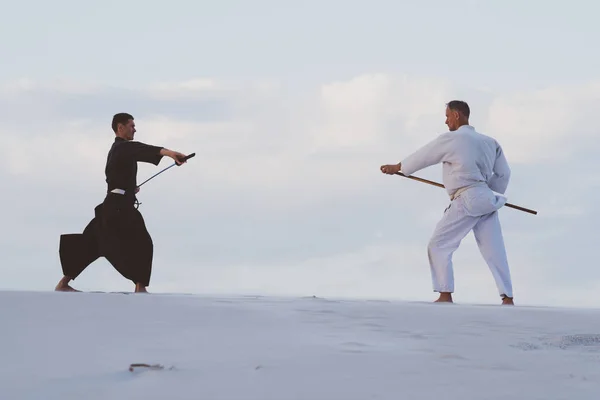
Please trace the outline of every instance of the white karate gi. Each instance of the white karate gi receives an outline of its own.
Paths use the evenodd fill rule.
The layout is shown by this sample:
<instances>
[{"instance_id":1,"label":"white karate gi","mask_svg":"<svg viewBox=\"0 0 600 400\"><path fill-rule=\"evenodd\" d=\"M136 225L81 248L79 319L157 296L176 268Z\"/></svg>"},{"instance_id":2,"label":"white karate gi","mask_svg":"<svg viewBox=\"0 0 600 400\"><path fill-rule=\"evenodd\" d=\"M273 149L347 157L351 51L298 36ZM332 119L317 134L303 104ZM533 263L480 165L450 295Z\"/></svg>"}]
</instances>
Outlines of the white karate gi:
<instances>
[{"instance_id":1,"label":"white karate gi","mask_svg":"<svg viewBox=\"0 0 600 400\"><path fill-rule=\"evenodd\" d=\"M428 254L434 292L454 292L454 281L452 256L464 237L472 230L481 253L492 273L500 295L513 296L510 272L497 210L505 204L507 199L504 195L510 178L510 169L501 147L495 139L477 132L472 126L465 125L454 131L449 131L440 135L435 139L403 160L401 164L401 172L410 175L429 166L443 162L443 183L451 199L451 203L438 223L428 245Z\"/></svg>"}]
</instances>

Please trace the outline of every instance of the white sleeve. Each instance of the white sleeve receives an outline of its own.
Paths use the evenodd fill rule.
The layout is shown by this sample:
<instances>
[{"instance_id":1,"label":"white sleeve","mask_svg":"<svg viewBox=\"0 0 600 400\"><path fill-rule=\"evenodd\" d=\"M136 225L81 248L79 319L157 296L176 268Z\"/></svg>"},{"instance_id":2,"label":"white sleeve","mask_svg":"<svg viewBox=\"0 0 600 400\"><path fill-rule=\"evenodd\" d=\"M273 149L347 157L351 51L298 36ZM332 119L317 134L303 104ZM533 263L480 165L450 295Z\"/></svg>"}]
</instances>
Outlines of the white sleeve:
<instances>
[{"instance_id":1,"label":"white sleeve","mask_svg":"<svg viewBox=\"0 0 600 400\"><path fill-rule=\"evenodd\" d=\"M508 163L502 149L500 145L498 145L496 158L493 170L494 174L490 180L488 186L494 191L503 194L505 193L510 179L511 171L509 167Z\"/></svg>"},{"instance_id":2,"label":"white sleeve","mask_svg":"<svg viewBox=\"0 0 600 400\"><path fill-rule=\"evenodd\" d=\"M416 151L401 161L401 172L406 175L410 175L422 169L439 163L445 160L448 153L451 147L451 137L449 133L444 133Z\"/></svg>"}]
</instances>

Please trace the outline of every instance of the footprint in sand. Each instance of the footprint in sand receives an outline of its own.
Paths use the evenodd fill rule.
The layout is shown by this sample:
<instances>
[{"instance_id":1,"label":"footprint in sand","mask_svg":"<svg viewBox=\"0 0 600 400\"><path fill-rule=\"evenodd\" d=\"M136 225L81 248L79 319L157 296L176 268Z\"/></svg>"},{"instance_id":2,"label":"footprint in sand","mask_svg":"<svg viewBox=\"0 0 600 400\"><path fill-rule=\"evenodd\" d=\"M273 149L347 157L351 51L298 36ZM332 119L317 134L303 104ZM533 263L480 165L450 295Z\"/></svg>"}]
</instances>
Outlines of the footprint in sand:
<instances>
[{"instance_id":1,"label":"footprint in sand","mask_svg":"<svg viewBox=\"0 0 600 400\"><path fill-rule=\"evenodd\" d=\"M340 343L343 348L342 351L348 353L364 353L366 348L371 346L367 344L362 342L357 342L352 341L348 342Z\"/></svg>"},{"instance_id":2,"label":"footprint in sand","mask_svg":"<svg viewBox=\"0 0 600 400\"><path fill-rule=\"evenodd\" d=\"M364 322L366 323L361 323L357 325L364 328L368 328L373 331L380 332L381 332L385 330L385 326L381 325L381 324L369 322Z\"/></svg>"},{"instance_id":3,"label":"footprint in sand","mask_svg":"<svg viewBox=\"0 0 600 400\"><path fill-rule=\"evenodd\" d=\"M468 360L468 359L460 355L456 354L441 354L443 355L439 356L440 359L449 360Z\"/></svg>"}]
</instances>

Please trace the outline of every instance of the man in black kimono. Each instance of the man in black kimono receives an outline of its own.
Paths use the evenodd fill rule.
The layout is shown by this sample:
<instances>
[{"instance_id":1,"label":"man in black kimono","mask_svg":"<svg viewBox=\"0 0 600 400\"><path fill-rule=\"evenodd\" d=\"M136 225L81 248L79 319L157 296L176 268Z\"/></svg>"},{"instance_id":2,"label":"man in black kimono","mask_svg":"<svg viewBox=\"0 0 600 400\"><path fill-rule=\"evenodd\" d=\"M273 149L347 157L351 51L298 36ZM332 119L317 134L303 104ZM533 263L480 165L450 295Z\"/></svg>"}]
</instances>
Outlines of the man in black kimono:
<instances>
[{"instance_id":1,"label":"man in black kimono","mask_svg":"<svg viewBox=\"0 0 600 400\"><path fill-rule=\"evenodd\" d=\"M162 147L150 145L132 140L136 131L133 117L126 113L119 113L113 116L112 128L116 136L113 144L108 153L105 171L107 186L107 194L103 202L94 208L95 214L82 233L60 235L59 254L64 276L56 286L55 291L77 291L68 284L79 276L87 266L100 257L105 257L121 275L135 284L135 292L145 292L150 280L153 256L153 242L146 228L143 217L137 208L137 162L144 162L158 165L164 155L170 157L179 165L185 162L185 155Z\"/></svg>"}]
</instances>

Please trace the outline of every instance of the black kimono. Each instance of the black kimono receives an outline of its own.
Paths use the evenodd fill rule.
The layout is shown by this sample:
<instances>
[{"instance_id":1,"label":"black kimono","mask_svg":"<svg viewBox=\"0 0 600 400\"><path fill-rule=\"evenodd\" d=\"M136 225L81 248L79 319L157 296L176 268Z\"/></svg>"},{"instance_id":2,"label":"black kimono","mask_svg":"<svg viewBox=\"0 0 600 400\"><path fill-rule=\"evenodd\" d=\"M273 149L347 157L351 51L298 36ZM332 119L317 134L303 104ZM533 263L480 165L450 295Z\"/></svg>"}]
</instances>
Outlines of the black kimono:
<instances>
[{"instance_id":1,"label":"black kimono","mask_svg":"<svg viewBox=\"0 0 600 400\"><path fill-rule=\"evenodd\" d=\"M64 234L60 235L59 253L63 274L73 279L80 275L86 267L100 257L105 257L122 276L136 284L149 285L153 258L153 242L147 230L142 216L135 206L137 201L135 190L137 186L137 162L145 162L158 165L162 158L160 154L162 147L148 145L140 142L128 141L117 136L107 156L105 172L108 189L104 202L95 207L95 214L82 233L72 234Z\"/></svg>"}]
</instances>

